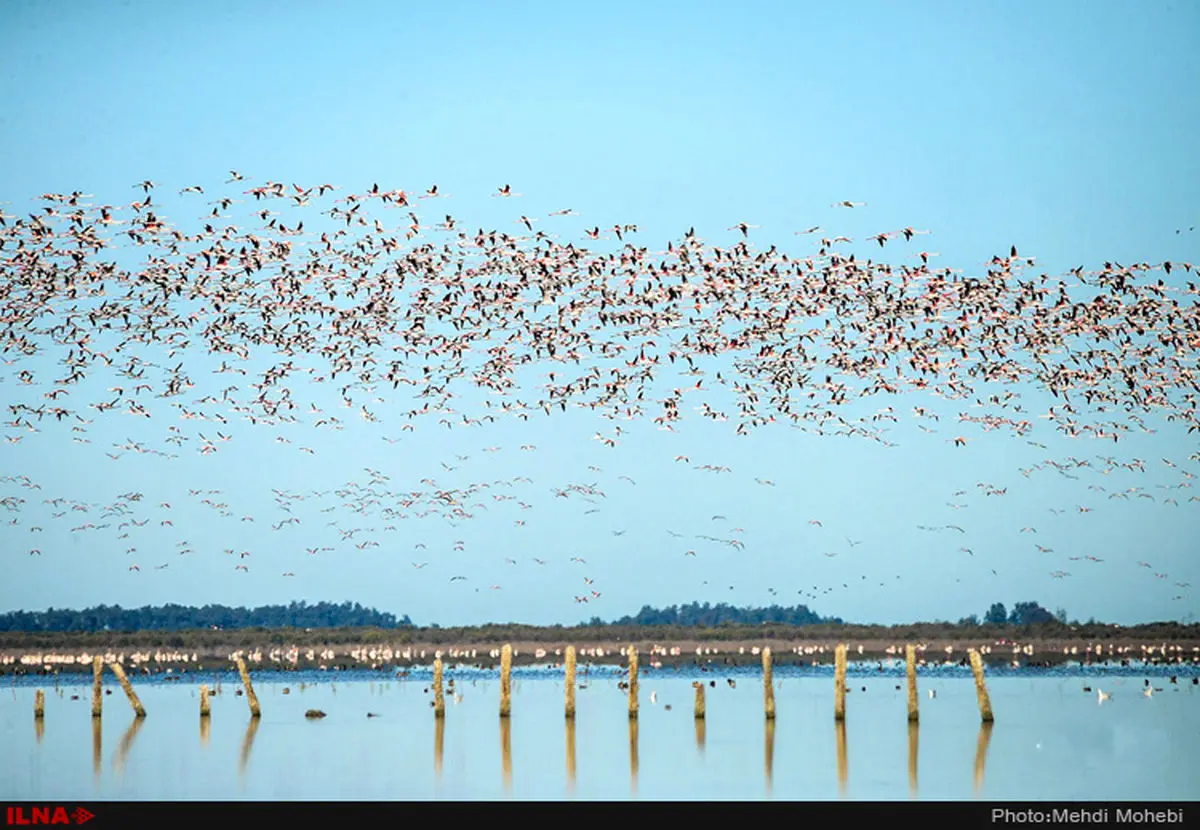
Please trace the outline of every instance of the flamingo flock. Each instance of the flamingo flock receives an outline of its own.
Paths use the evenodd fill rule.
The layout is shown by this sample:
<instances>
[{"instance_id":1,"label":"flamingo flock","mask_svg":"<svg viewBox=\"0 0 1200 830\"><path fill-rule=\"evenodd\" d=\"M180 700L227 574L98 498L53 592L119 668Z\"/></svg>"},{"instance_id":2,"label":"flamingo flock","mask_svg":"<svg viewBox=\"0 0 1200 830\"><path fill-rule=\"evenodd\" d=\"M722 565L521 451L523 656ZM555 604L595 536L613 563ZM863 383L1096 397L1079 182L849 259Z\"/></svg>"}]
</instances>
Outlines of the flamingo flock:
<instances>
[{"instance_id":1,"label":"flamingo flock","mask_svg":"<svg viewBox=\"0 0 1200 830\"><path fill-rule=\"evenodd\" d=\"M450 198L434 184L417 195L376 185L350 194L332 184L261 183L233 170L221 188L190 184L165 195L151 179L133 185L134 198L104 202L82 192L44 194L20 215L0 211L0 371L6 394L5 442L18 445L28 433L55 430L76 444L88 445L96 419L174 420L162 445L128 439L105 452L114 463L129 453L174 457L188 447L205 456L227 451L235 418L265 428L307 423L314 432L344 430L350 421L387 425L389 445L421 423L456 431L508 418L523 421L581 411L610 423L593 438L602 449L617 448L632 420L675 433L690 412L738 433L786 428L893 444L888 435L905 413L899 397L921 396L910 417L923 432L937 432L958 413L946 443L956 453L997 431L1036 447L1035 426L1044 423L1066 438L1099 440L1106 452L1044 460L1021 475L1139 474L1152 462L1114 454L1134 435L1155 432L1159 421L1198 435L1200 295L1190 262L1111 262L1053 277L1037 269L1037 257L1008 244L975 275L929 265L935 253L907 250L904 265L876 261L866 254L911 244L929 230L893 227L865 237L867 252L815 225L794 234L812 238L812 249L797 253L751 246L759 226L739 220L731 245L709 245L692 228L663 246L640 245L636 223L570 225L576 210L518 214L518 232L474 229L448 212L435 221L417 212L425 200ZM426 477L414 491L391 486L383 471L366 468L367 479L311 492L276 489L273 534L306 534L308 556L336 550L313 542L311 527L321 512L351 511L358 526L328 522L358 552L382 545L411 517L439 516L457 524L490 507L518 509L513 528L525 528L537 499L529 477L490 478L450 487ZM172 504L130 492L97 504L43 497L55 521L97 516L71 528L72 535L109 531L136 553L133 536L144 525L174 528ZM1199 502L1183 459L1161 459L1173 480L1160 492L1089 485L1096 498L1149 500L1176 508ZM552 498L586 503L582 515L601 513L607 487L637 487L635 479L589 466L587 480L552 485ZM27 492L42 489L33 476L15 473L0 480L0 505L13 515L4 533L42 531L20 525ZM744 527L710 533L669 533L683 557L703 559L704 543L745 550ZM188 498L223 520L246 522L217 490L189 490ZM741 475L734 465L673 457L699 475ZM581 605L604 595L583 572L569 594ZM253 552L229 550L232 570L250 574ZM796 595L814 599L839 588L836 584L793 587ZM499 591L503 583L456 574L447 580ZM1025 408L1032 389L1054 400L1045 413ZM1184 599L1191 584L1149 567ZM274 441L311 457L317 450L278 433ZM546 558L506 556L506 566L542 567ZM980 481L980 498L1003 498L1008 489ZM942 523L918 529L967 535L962 525ZM1073 575L1058 559L1045 572L1056 580ZM462 453L442 464L448 474L470 463ZM523 198L506 183L491 194L503 200ZM337 394L338 412L318 405L328 389ZM198 218L189 226L168 219L191 209ZM747 486L775 487L774 480L751 474ZM1091 567L1105 559L1081 554L1067 559ZM561 562L588 569L582 557L561 555ZM468 408L471 391L484 392L482 406ZM144 579L149 573L131 561L122 567ZM864 208L867 204L843 199L835 208ZM304 501L326 505L290 515ZM195 553L184 539L174 556ZM43 557L44 543L22 552Z\"/></svg>"}]
</instances>

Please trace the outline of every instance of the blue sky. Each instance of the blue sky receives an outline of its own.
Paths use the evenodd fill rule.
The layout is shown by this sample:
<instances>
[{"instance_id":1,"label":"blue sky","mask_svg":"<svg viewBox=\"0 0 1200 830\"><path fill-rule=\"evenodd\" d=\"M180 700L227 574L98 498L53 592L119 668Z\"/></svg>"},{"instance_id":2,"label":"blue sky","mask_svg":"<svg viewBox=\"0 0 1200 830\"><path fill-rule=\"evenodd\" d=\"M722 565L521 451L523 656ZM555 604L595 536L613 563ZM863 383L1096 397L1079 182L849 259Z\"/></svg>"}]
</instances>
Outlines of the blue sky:
<instances>
[{"instance_id":1,"label":"blue sky","mask_svg":"<svg viewBox=\"0 0 1200 830\"><path fill-rule=\"evenodd\" d=\"M418 194L434 183L451 198L417 206L428 223L450 212L468 226L518 231L522 213L582 245L584 227L637 224L639 243L660 250L690 227L712 244L731 245L744 219L756 247L810 252L809 226L853 237L860 256L911 264L918 249L938 253L937 264L973 272L1013 244L1053 276L1079 265L1197 260L1198 221L1200 100L1194 95L1200 10L1192 3L757 3L459 4L263 2L49 4L9 2L0 15L0 208L28 214L40 193L84 191L94 204L128 205L151 178L161 216L193 231L215 193L252 201L243 191L270 180L364 191L374 183ZM0 481L0 495L27 499L0 529L6 564L0 609L177 603L246 604L351 599L427 623L563 622L694 600L757 604L805 602L817 612L879 623L982 613L991 602L1033 599L1075 615L1123 622L1188 617L1198 611L1196 541L1200 536L1200 488L1178 488L1200 443L1165 421L1120 443L1062 439L1040 421L1031 444L1003 433L980 434L965 449L946 444L959 408L942 406L937 434L923 433L905 416L888 434L895 447L771 426L744 437L688 411L677 435L632 421L614 448L591 439L614 425L583 413L449 429L430 418L401 431L408 402L388 398L375 424L346 416L346 430L186 422L164 404L150 420L98 415L84 437L47 424L0 449L3 475L28 475L41 489ZM356 515L335 492L349 482L393 493L420 490L425 477L446 488L481 484L471 520ZM145 493L134 515L145 527L72 532L125 492ZM879 252L865 237L909 225L932 233ZM1026 477L1018 469L1071 456L1092 461L1069 478L1046 466ZM1146 471L1100 472L1099 455L1147 459ZM196 396L218 393L234 376L195 371ZM231 434L219 452L200 456L195 432ZM16 399L16 365L0 367L6 404ZM171 459L113 448L130 440L177 455ZM93 506L55 519L55 496ZM335 412L336 391L295 390ZM1036 390L1022 390L1031 414L1053 402ZM604 496L558 495L568 485L594 485ZM307 496L281 510L271 488ZM697 534L743 540L743 550L696 539ZM483 395L466 396L461 410L478 416ZM1131 486L1156 498L1110 499ZM902 413L929 400L907 399L890 402ZM206 197L177 196L188 185L203 185ZM54 372L49 354L27 364ZM520 197L491 196L506 182ZM954 523L968 532L917 529ZM175 426L189 441L165 444ZM391 477L375 486L366 467ZM980 482L1008 491L985 497ZM234 168L247 183L223 184ZM575 209L557 225L550 211Z\"/></svg>"}]
</instances>

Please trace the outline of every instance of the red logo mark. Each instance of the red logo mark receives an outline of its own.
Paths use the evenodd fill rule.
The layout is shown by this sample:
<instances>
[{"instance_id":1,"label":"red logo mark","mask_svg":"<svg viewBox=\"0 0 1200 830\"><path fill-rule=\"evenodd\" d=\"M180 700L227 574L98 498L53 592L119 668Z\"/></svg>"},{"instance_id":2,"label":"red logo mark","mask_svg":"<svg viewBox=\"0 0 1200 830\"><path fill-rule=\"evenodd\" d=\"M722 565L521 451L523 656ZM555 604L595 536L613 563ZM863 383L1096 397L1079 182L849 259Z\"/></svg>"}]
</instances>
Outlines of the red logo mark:
<instances>
[{"instance_id":1,"label":"red logo mark","mask_svg":"<svg viewBox=\"0 0 1200 830\"><path fill-rule=\"evenodd\" d=\"M67 824L83 824L96 817L93 813L81 807L77 807L72 811L68 812L67 808L60 806L34 806L30 807L10 806L6 808L6 816L7 824L11 826Z\"/></svg>"}]
</instances>

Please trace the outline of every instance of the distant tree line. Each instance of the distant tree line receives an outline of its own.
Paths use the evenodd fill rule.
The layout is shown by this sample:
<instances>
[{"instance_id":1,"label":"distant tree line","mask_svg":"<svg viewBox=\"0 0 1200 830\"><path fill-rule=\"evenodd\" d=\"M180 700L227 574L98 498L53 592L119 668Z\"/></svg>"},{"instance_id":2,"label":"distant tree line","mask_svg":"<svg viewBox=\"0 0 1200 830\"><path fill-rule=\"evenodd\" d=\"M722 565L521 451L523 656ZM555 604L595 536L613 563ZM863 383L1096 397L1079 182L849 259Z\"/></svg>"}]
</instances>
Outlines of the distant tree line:
<instances>
[{"instance_id":1,"label":"distant tree line","mask_svg":"<svg viewBox=\"0 0 1200 830\"><path fill-rule=\"evenodd\" d=\"M610 622L603 621L598 617L594 617L586 624L590 627L611 626L657 626L708 627L727 624L742 625L780 624L797 626L825 624L843 624L843 619L819 616L804 605L789 607L780 606L739 608L723 603L713 604L694 602L690 604L659 609L646 605L636 615L626 616Z\"/></svg>"},{"instance_id":2,"label":"distant tree line","mask_svg":"<svg viewBox=\"0 0 1200 830\"><path fill-rule=\"evenodd\" d=\"M106 605L80 610L50 608L44 611L18 611L0 614L0 632L101 632L180 631L200 629L236 630L254 628L288 628L339 629L349 628L416 629L408 615L398 616L346 601L340 604L296 602L252 608L211 605L200 607L172 604L131 609ZM674 629L750 626L827 626L847 624L839 617L823 617L803 605L738 608L725 603L694 603L657 608L646 605L638 613L609 621L594 617L580 626L593 629L626 629L642 627L666 627ZM974 615L959 620L956 626L969 628L981 626L1023 626L1050 624L1072 625L1063 609L1053 613L1033 601L1018 602L1009 610L1002 602L993 603L981 619ZM531 627L515 624L485 626L506 629ZM937 625L953 625L935 620ZM440 629L435 623L428 628Z\"/></svg>"},{"instance_id":3,"label":"distant tree line","mask_svg":"<svg viewBox=\"0 0 1200 830\"><path fill-rule=\"evenodd\" d=\"M1072 622L1068 620L1066 611L1060 608L1054 614L1034 601L1017 602L1009 611L1002 602L994 602L983 616L982 623L989 625L1013 625L1020 626L1048 624L1057 622L1066 625L1078 625L1078 621ZM980 619L974 614L959 620L959 625L968 626L980 626ZM1090 624L1095 624L1094 619Z\"/></svg>"},{"instance_id":4,"label":"distant tree line","mask_svg":"<svg viewBox=\"0 0 1200 830\"><path fill-rule=\"evenodd\" d=\"M90 632L173 631L197 629L294 628L321 628L372 627L389 629L412 627L411 619L363 607L358 603L317 603L293 602L287 605L270 605L251 609L210 604L200 607L171 604L155 607L147 606L133 609L103 605L82 610L57 609L51 608L44 611L17 611L0 615L0 632Z\"/></svg>"}]
</instances>

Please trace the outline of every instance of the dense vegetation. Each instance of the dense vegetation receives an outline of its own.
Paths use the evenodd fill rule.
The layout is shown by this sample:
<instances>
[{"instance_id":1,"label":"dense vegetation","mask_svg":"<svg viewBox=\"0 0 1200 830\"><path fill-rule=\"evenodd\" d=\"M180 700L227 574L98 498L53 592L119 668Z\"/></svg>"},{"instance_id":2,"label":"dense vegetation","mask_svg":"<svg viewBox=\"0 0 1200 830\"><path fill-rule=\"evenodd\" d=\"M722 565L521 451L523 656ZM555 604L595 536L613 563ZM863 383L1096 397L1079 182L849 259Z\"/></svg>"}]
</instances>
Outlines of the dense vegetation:
<instances>
[{"instance_id":1,"label":"dense vegetation","mask_svg":"<svg viewBox=\"0 0 1200 830\"><path fill-rule=\"evenodd\" d=\"M394 629L413 626L407 615L399 619L394 615L366 608L357 603L344 602L340 605L324 602L313 605L294 602L287 605L264 606L252 609L214 605L195 607L172 604L132 609L104 605L82 610L56 609L50 608L45 611L18 611L0 615L0 632L98 632L179 631L192 629L317 628L370 627Z\"/></svg>"},{"instance_id":2,"label":"dense vegetation","mask_svg":"<svg viewBox=\"0 0 1200 830\"><path fill-rule=\"evenodd\" d=\"M419 629L407 615L401 617L348 602L307 604L302 602L253 608L208 605L201 607L170 605L132 609L104 605L82 610L54 609L0 613L0 634L62 633L116 635L143 632L175 632L310 629L328 634L330 630L369 629L394 632L388 638L399 641L446 642L450 636L469 637L483 641L515 637L537 641L564 631L592 631L599 637L624 636L625 631L635 636L638 629L654 629L658 637L669 631L680 637L696 636L697 630L720 629L725 635L743 629L782 631L803 626L808 637L841 628L859 631L924 630L966 635L979 628L1044 626L1048 629L1094 630L1112 628L1092 620L1085 624L1068 620L1064 610L1053 613L1030 600L1007 609L1003 603L994 603L981 618L972 615L954 623L935 621L888 627L850 623L836 617L823 617L803 605L738 608L727 604L694 603L658 609L646 605L636 614L608 621L596 617L575 627L522 625L514 623L482 626L443 628L435 624ZM1159 624L1186 630L1192 627L1175 624ZM782 636L794 637L797 631Z\"/></svg>"}]
</instances>

